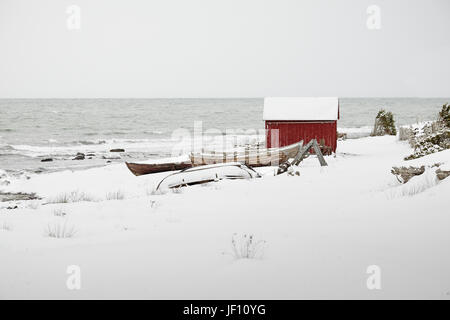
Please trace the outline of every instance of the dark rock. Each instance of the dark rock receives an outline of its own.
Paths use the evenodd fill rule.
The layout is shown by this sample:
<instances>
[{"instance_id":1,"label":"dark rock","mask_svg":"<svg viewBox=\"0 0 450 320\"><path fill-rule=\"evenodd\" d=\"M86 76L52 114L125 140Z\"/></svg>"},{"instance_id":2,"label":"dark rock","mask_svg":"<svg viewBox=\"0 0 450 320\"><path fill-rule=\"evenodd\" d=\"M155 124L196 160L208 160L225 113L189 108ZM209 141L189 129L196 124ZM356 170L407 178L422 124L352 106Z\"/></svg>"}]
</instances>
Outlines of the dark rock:
<instances>
[{"instance_id":1,"label":"dark rock","mask_svg":"<svg viewBox=\"0 0 450 320\"><path fill-rule=\"evenodd\" d=\"M0 192L0 202L14 201L29 200L40 200L40 198L34 193L20 193L22 192L16 193L12 193L8 192L4 193L5 192Z\"/></svg>"},{"instance_id":2,"label":"dark rock","mask_svg":"<svg viewBox=\"0 0 450 320\"><path fill-rule=\"evenodd\" d=\"M76 158L71 159L74 160L84 160L85 158L85 154L83 153L77 153L75 157Z\"/></svg>"},{"instance_id":3,"label":"dark rock","mask_svg":"<svg viewBox=\"0 0 450 320\"><path fill-rule=\"evenodd\" d=\"M338 140L346 140L347 138L347 133L343 133L337 132L337 136Z\"/></svg>"},{"instance_id":4,"label":"dark rock","mask_svg":"<svg viewBox=\"0 0 450 320\"><path fill-rule=\"evenodd\" d=\"M110 152L125 152L125 150L120 148L116 148L118 149L111 149Z\"/></svg>"},{"instance_id":5,"label":"dark rock","mask_svg":"<svg viewBox=\"0 0 450 320\"><path fill-rule=\"evenodd\" d=\"M42 159L41 162L51 162L54 160L51 158L44 158L46 159Z\"/></svg>"},{"instance_id":6,"label":"dark rock","mask_svg":"<svg viewBox=\"0 0 450 320\"><path fill-rule=\"evenodd\" d=\"M113 161L109 160L108 159L107 163L111 163Z\"/></svg>"}]
</instances>

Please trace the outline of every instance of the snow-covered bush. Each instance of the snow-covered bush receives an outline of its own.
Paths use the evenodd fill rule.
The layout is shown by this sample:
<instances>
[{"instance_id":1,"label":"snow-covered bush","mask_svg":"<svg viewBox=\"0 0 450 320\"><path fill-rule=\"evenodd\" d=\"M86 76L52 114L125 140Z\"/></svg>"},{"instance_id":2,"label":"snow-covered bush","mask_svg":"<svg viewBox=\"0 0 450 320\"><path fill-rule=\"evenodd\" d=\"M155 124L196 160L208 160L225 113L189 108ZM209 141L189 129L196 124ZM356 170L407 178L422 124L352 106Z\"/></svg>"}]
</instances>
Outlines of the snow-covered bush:
<instances>
[{"instance_id":1,"label":"snow-covered bush","mask_svg":"<svg viewBox=\"0 0 450 320\"><path fill-rule=\"evenodd\" d=\"M404 158L406 160L416 159L432 153L439 152L450 148L450 129L447 129L433 133L420 135L416 135L412 142L414 149L414 153Z\"/></svg>"},{"instance_id":2,"label":"snow-covered bush","mask_svg":"<svg viewBox=\"0 0 450 320\"><path fill-rule=\"evenodd\" d=\"M425 171L425 166L418 167L414 167L410 166L411 167L406 167L402 166L404 167L393 167L391 171L391 173L395 175L397 179L400 183L407 183L412 177L420 175L424 173Z\"/></svg>"},{"instance_id":3,"label":"snow-covered bush","mask_svg":"<svg viewBox=\"0 0 450 320\"><path fill-rule=\"evenodd\" d=\"M439 113L437 121L427 122L413 129L412 130L412 137L409 138L410 145L414 148L414 153L406 157L405 160L415 159L433 153L442 151L450 148L450 105L445 104Z\"/></svg>"},{"instance_id":4,"label":"snow-covered bush","mask_svg":"<svg viewBox=\"0 0 450 320\"><path fill-rule=\"evenodd\" d=\"M57 221L53 223L49 223L46 228L45 231L45 235L49 237L56 238L72 238L76 233L77 232L75 226L67 224L67 220L62 221Z\"/></svg>"},{"instance_id":5,"label":"snow-covered bush","mask_svg":"<svg viewBox=\"0 0 450 320\"><path fill-rule=\"evenodd\" d=\"M438 121L444 126L448 128L450 128L450 104L446 103L448 104L444 104L440 112L439 113L439 119Z\"/></svg>"},{"instance_id":6,"label":"snow-covered bush","mask_svg":"<svg viewBox=\"0 0 450 320\"><path fill-rule=\"evenodd\" d=\"M433 169L427 168L423 174L415 176L410 179L408 183L402 184L394 188L388 190L387 193L388 198L395 198L407 196L413 196L426 190L438 184L438 179Z\"/></svg>"},{"instance_id":7,"label":"snow-covered bush","mask_svg":"<svg viewBox=\"0 0 450 320\"><path fill-rule=\"evenodd\" d=\"M235 259L259 259L263 257L265 241L263 240L256 240L252 234L239 236L235 233L232 237L232 254Z\"/></svg>"},{"instance_id":8,"label":"snow-covered bush","mask_svg":"<svg viewBox=\"0 0 450 320\"><path fill-rule=\"evenodd\" d=\"M374 128L371 134L373 136L392 135L396 135L397 131L396 130L394 118L392 113L388 112L383 109L381 109L378 113L375 120Z\"/></svg>"},{"instance_id":9,"label":"snow-covered bush","mask_svg":"<svg viewBox=\"0 0 450 320\"><path fill-rule=\"evenodd\" d=\"M406 127L407 126L403 126L399 128L399 140L402 141L411 141L414 137L414 128L413 130L412 126Z\"/></svg>"}]
</instances>

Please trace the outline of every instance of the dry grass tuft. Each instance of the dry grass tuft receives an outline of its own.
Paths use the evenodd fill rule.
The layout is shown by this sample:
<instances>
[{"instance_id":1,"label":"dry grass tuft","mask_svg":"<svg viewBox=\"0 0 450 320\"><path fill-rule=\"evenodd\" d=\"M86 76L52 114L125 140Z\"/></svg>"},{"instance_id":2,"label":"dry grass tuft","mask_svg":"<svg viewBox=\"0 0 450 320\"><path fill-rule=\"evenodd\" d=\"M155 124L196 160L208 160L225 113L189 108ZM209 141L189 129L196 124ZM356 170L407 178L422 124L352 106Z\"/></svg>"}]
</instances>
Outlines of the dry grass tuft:
<instances>
[{"instance_id":1,"label":"dry grass tuft","mask_svg":"<svg viewBox=\"0 0 450 320\"><path fill-rule=\"evenodd\" d=\"M89 201L91 202L96 201L95 198L88 194L84 192L76 191L71 191L73 192L66 193L62 193L53 198L50 199L48 203L53 203L51 204L60 203L72 203L76 202Z\"/></svg>"},{"instance_id":2,"label":"dry grass tuft","mask_svg":"<svg viewBox=\"0 0 450 320\"><path fill-rule=\"evenodd\" d=\"M75 226L67 224L67 220L63 221L65 222L59 221L53 223L49 223L45 229L45 235L52 238L72 238L77 232Z\"/></svg>"},{"instance_id":3,"label":"dry grass tuft","mask_svg":"<svg viewBox=\"0 0 450 320\"><path fill-rule=\"evenodd\" d=\"M264 252L264 248L266 241L262 240L256 240L252 234L246 234L239 236L235 233L232 237L232 254L235 259L262 259Z\"/></svg>"},{"instance_id":4,"label":"dry grass tuft","mask_svg":"<svg viewBox=\"0 0 450 320\"><path fill-rule=\"evenodd\" d=\"M109 200L123 200L125 197L124 193L120 190L118 190L116 191L107 193L106 195L106 199Z\"/></svg>"},{"instance_id":5,"label":"dry grass tuft","mask_svg":"<svg viewBox=\"0 0 450 320\"><path fill-rule=\"evenodd\" d=\"M12 231L13 229L13 227L11 223L7 221L2 221L0 224L0 230L8 231Z\"/></svg>"}]
</instances>

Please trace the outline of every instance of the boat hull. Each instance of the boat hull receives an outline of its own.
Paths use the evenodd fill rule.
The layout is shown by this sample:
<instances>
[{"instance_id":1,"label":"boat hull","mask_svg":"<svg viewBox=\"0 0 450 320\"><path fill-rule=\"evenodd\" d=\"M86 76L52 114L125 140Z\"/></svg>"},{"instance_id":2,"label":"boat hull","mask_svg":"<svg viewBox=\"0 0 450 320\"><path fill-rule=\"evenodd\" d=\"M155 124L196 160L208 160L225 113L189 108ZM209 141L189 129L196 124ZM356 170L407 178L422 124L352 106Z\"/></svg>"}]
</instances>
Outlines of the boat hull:
<instances>
[{"instance_id":1,"label":"boat hull","mask_svg":"<svg viewBox=\"0 0 450 320\"><path fill-rule=\"evenodd\" d=\"M238 162L252 167L271 166L276 166L296 156L302 146L302 142L298 143L281 148L267 149L261 149L247 150L244 152L237 153L237 152L232 153L228 152L218 153L200 153L196 154L192 153L190 156L191 163L195 166L223 163L232 162Z\"/></svg>"},{"instance_id":2,"label":"boat hull","mask_svg":"<svg viewBox=\"0 0 450 320\"><path fill-rule=\"evenodd\" d=\"M296 156L302 146L302 142L298 143L281 148L247 150L243 152L206 153L190 154L190 161L174 163L142 164L136 163L126 163L127 166L132 173L137 176L168 171L182 170L198 166L224 163L237 162L244 164L251 167L276 166Z\"/></svg>"},{"instance_id":3,"label":"boat hull","mask_svg":"<svg viewBox=\"0 0 450 320\"><path fill-rule=\"evenodd\" d=\"M147 164L132 163L125 162L128 168L135 176L139 176L149 174L162 172L169 171L173 171L186 169L192 167L192 163L188 162L172 163Z\"/></svg>"}]
</instances>

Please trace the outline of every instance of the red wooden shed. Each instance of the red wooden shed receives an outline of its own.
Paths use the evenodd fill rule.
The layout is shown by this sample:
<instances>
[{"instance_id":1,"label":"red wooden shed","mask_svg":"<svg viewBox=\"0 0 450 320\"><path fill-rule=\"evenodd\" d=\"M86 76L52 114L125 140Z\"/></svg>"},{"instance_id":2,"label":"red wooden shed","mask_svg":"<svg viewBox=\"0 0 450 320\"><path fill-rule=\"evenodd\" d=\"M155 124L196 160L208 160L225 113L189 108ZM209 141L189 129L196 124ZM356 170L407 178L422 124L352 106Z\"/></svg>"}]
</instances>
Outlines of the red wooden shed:
<instances>
[{"instance_id":1,"label":"red wooden shed","mask_svg":"<svg viewBox=\"0 0 450 320\"><path fill-rule=\"evenodd\" d=\"M268 148L286 146L303 140L304 144L308 143L311 139L315 138L318 142L330 147L333 152L336 152L337 142L337 121L339 118L339 100L335 97L270 97L264 99L264 107L263 118L265 122L266 134L266 143Z\"/></svg>"}]
</instances>

